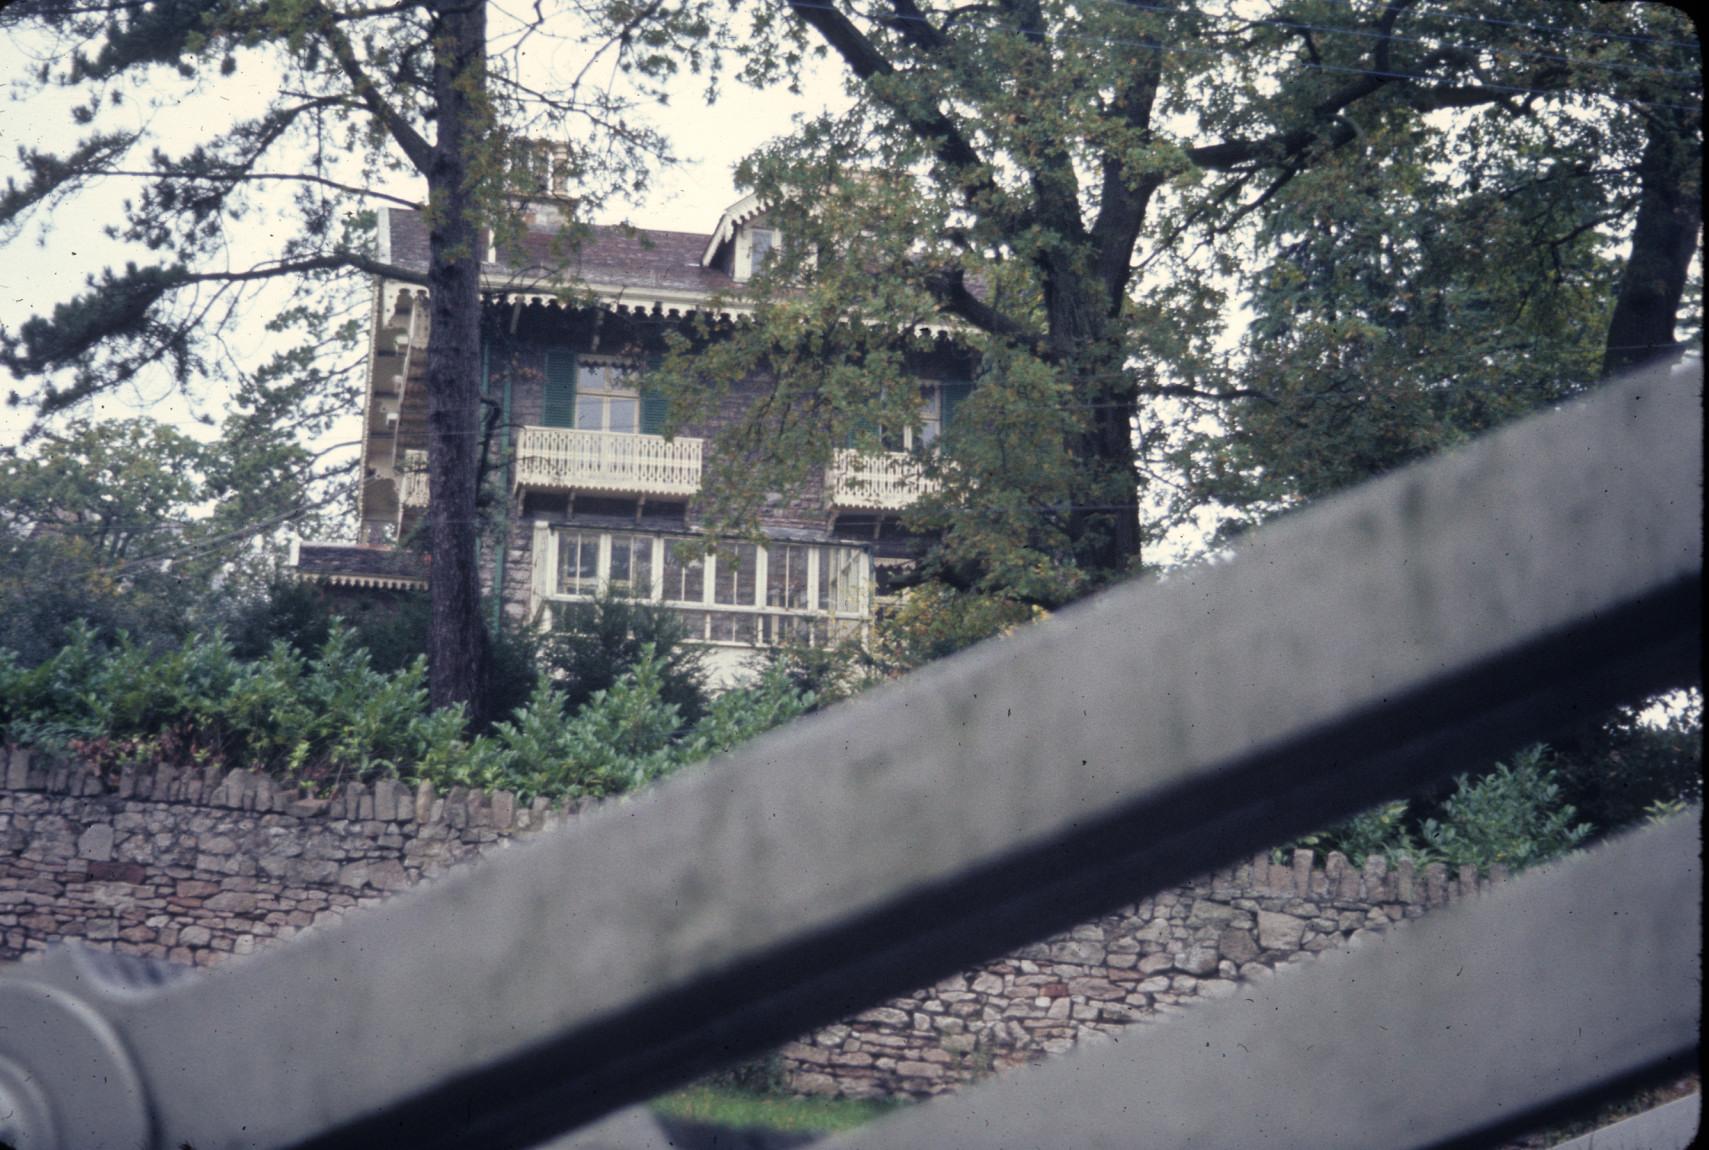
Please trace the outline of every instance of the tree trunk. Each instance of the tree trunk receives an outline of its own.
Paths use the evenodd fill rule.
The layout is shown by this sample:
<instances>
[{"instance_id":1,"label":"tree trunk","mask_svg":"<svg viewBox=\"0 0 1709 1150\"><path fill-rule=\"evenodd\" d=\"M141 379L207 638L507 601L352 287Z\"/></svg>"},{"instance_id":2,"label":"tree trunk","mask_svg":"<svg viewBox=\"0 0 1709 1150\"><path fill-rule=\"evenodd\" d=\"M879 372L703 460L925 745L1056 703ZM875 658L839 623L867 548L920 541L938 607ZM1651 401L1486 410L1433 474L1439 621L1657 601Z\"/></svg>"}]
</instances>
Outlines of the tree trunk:
<instances>
[{"instance_id":1,"label":"tree trunk","mask_svg":"<svg viewBox=\"0 0 1709 1150\"><path fill-rule=\"evenodd\" d=\"M1677 314L1702 221L1701 145L1686 111L1649 109L1648 138L1639 166L1640 198L1630 254L1607 335L1602 373L1605 378L1652 360L1670 356L1678 349L1673 336Z\"/></svg>"},{"instance_id":2,"label":"tree trunk","mask_svg":"<svg viewBox=\"0 0 1709 1150\"><path fill-rule=\"evenodd\" d=\"M1054 362L1074 383L1073 396L1088 407L1084 428L1072 448L1082 472L1071 508L1069 532L1077 563L1095 585L1125 575L1138 565L1141 554L1138 489L1132 432L1135 396L1124 370L1119 343L1110 337L1106 310L1093 277L1070 259L1047 256L1044 261L1050 348Z\"/></svg>"},{"instance_id":3,"label":"tree trunk","mask_svg":"<svg viewBox=\"0 0 1709 1150\"><path fill-rule=\"evenodd\" d=\"M438 27L435 43L434 72L438 132L428 177L431 254L428 275L432 314L427 366L431 623L428 648L431 703L436 707L467 703L472 721L484 720L489 651L480 611L476 508L480 314L479 263L483 245L469 159L485 116L479 100L486 48L485 5L438 0L433 5Z\"/></svg>"}]
</instances>

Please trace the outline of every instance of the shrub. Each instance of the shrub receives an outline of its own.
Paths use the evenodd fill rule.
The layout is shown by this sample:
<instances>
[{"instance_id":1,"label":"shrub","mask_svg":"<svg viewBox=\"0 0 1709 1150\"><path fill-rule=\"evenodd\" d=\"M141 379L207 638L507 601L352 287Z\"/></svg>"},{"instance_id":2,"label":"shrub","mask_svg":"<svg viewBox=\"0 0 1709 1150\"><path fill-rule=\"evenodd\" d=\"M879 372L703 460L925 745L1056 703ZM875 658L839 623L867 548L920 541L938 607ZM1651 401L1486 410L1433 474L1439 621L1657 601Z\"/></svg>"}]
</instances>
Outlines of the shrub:
<instances>
[{"instance_id":1,"label":"shrub","mask_svg":"<svg viewBox=\"0 0 1709 1150\"><path fill-rule=\"evenodd\" d=\"M647 657L658 660L660 698L676 707L685 723L698 721L706 705L702 649L688 645L683 620L672 611L616 595L606 595L589 602L562 605L558 608L552 631L540 642L539 657L557 689L563 693L572 712L598 692L608 690Z\"/></svg>"},{"instance_id":2,"label":"shrub","mask_svg":"<svg viewBox=\"0 0 1709 1150\"><path fill-rule=\"evenodd\" d=\"M900 605L879 618L874 646L883 662L903 672L952 654L985 639L1005 633L1043 616L1042 610L1030 604L998 594L963 591L938 583L927 583L906 592Z\"/></svg>"},{"instance_id":3,"label":"shrub","mask_svg":"<svg viewBox=\"0 0 1709 1150\"><path fill-rule=\"evenodd\" d=\"M1453 866L1472 864L1484 869L1497 862L1516 870L1535 865L1569 851L1583 841L1592 830L1589 823L1575 823L1576 809L1563 802L1554 774L1541 766L1546 749L1539 744L1518 752L1511 767L1498 763L1492 772L1476 780L1463 775L1457 778L1455 794L1446 801L1444 820L1426 819L1420 831L1431 853Z\"/></svg>"}]
</instances>

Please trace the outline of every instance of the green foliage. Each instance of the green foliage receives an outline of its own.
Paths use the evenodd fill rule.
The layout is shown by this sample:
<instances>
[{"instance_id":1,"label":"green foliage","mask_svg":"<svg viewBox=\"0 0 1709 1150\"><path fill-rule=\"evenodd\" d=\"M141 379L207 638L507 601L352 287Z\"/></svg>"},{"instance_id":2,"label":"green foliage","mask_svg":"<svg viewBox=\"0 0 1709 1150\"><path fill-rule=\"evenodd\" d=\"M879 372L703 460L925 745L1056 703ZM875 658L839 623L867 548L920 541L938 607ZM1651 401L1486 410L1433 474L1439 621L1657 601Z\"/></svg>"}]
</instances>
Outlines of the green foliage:
<instances>
[{"instance_id":1,"label":"green foliage","mask_svg":"<svg viewBox=\"0 0 1709 1150\"><path fill-rule=\"evenodd\" d=\"M1518 752L1510 765L1499 763L1481 775L1457 775L1451 793L1438 802L1398 800L1384 803L1327 829L1298 838L1290 845L1322 851L1342 851L1357 866L1374 854L1394 860L1409 859L1418 864L1440 861L1453 866L1472 864L1485 871L1495 863L1516 871L1545 862L1582 844L1596 830L1602 833L1619 828L1584 821L1567 798L1554 770L1547 769L1548 749L1539 744ZM1653 819L1687 807L1684 800L1656 799L1642 812Z\"/></svg>"},{"instance_id":2,"label":"green foliage","mask_svg":"<svg viewBox=\"0 0 1709 1150\"><path fill-rule=\"evenodd\" d=\"M1701 73L1691 18L1665 6L1563 2L1522 7L1522 20L1485 20L1436 0L1401 5L1279 0L1255 20L1238 5L1034 4L879 10L847 0L782 7L743 0L745 80L795 80L810 45L845 63L854 99L759 150L738 169L784 242L742 292L752 314L733 329L682 340L657 375L685 412L715 404L737 380L763 380L768 395L727 428L702 501L720 530L753 523L769 492L794 489L847 445L875 451L922 418L915 378L974 380L960 419L921 460L938 489L907 520L934 533L932 558L946 583L1050 608L1139 568L1140 546L1208 512L1245 524L1417 458L1577 392L1597 377L1621 299L1644 286L1664 327L1683 315L1650 280L1684 278L1698 227ZM1646 205L1676 203L1678 267L1632 249ZM1676 164L1640 163L1659 139ZM954 329L953 341L921 338L926 322Z\"/></svg>"},{"instance_id":3,"label":"green foliage","mask_svg":"<svg viewBox=\"0 0 1709 1150\"><path fill-rule=\"evenodd\" d=\"M1561 787L1562 797L1602 832L1639 824L1655 803L1699 804L1703 801L1702 728L1702 696L1693 689L1660 697L1648 706L1619 708L1603 722L1589 724L1552 741L1554 753L1549 763ZM1652 721L1659 714L1664 721Z\"/></svg>"},{"instance_id":4,"label":"green foliage","mask_svg":"<svg viewBox=\"0 0 1709 1150\"><path fill-rule=\"evenodd\" d=\"M1409 804L1404 800L1396 800L1371 808L1327 829L1297 838L1291 845L1321 852L1340 851L1356 866L1362 866L1368 856L1377 855L1393 860L1405 859L1422 860L1426 854L1417 844L1407 822Z\"/></svg>"},{"instance_id":5,"label":"green foliage","mask_svg":"<svg viewBox=\"0 0 1709 1150\"><path fill-rule=\"evenodd\" d=\"M438 787L510 788L524 797L596 799L631 792L807 712L814 700L775 668L749 687L728 690L707 705L698 723L688 723L666 694L671 664L648 645L612 683L574 706L548 675L538 675L527 701L485 734L468 735L462 708L429 710L422 657L399 670L378 671L353 630L334 618L317 650L305 655L279 639L259 659L242 660L219 631L158 652L124 638L109 648L89 626L75 625L64 648L34 667L0 649L0 740L81 756L112 771L132 761L160 760L200 768L254 767L314 787L383 776L430 780Z\"/></svg>"},{"instance_id":6,"label":"green foliage","mask_svg":"<svg viewBox=\"0 0 1709 1150\"><path fill-rule=\"evenodd\" d=\"M732 1084L717 1078L656 1098L649 1106L665 1117L732 1129L816 1133L849 1130L906 1106L906 1100L875 1100L791 1096L774 1092L761 1085ZM764 1082L764 1074L744 1077L744 1084L758 1076Z\"/></svg>"},{"instance_id":7,"label":"green foliage","mask_svg":"<svg viewBox=\"0 0 1709 1150\"><path fill-rule=\"evenodd\" d=\"M1472 864L1484 869L1497 863L1516 870L1544 862L1577 846L1592 831L1589 823L1575 822L1576 809L1561 801L1561 792L1552 772L1542 768L1545 751L1539 744L1516 754L1511 767L1498 763L1492 772L1476 780L1460 775L1454 795L1446 803L1444 820L1426 819L1419 830L1430 851L1452 866Z\"/></svg>"},{"instance_id":8,"label":"green foliage","mask_svg":"<svg viewBox=\"0 0 1709 1150\"><path fill-rule=\"evenodd\" d=\"M1004 594L963 591L941 583L930 583L908 590L899 606L878 620L874 647L885 664L900 670L908 670L949 655L985 639L1008 632L1021 625L1043 617L1046 613L1029 603Z\"/></svg>"},{"instance_id":9,"label":"green foliage","mask_svg":"<svg viewBox=\"0 0 1709 1150\"><path fill-rule=\"evenodd\" d=\"M80 619L108 642L122 630L145 642L179 640L193 623L197 592L206 589L212 575L207 563L168 561L186 543L188 510L205 495L199 476L211 452L200 443L153 421L137 419L97 424L79 421L29 451L0 450L0 644L31 664L47 659L67 640L73 624Z\"/></svg>"},{"instance_id":10,"label":"green foliage","mask_svg":"<svg viewBox=\"0 0 1709 1150\"><path fill-rule=\"evenodd\" d=\"M769 666L778 669L797 692L812 696L815 710L853 696L884 679L884 673L876 657L857 641L846 640L829 646L790 644L772 648L767 655Z\"/></svg>"},{"instance_id":11,"label":"green foliage","mask_svg":"<svg viewBox=\"0 0 1709 1150\"><path fill-rule=\"evenodd\" d=\"M426 596L415 592L379 591L329 593L325 587L290 579L276 579L231 614L230 629L234 651L240 659L261 658L279 641L309 659L319 654L334 626L342 625L369 654L372 669L387 674L407 669L426 654L431 610ZM530 628L508 628L489 636L492 666L487 685L486 713L502 717L525 703L533 690L540 658L536 633Z\"/></svg>"},{"instance_id":12,"label":"green foliage","mask_svg":"<svg viewBox=\"0 0 1709 1150\"><path fill-rule=\"evenodd\" d=\"M561 605L552 630L540 643L539 658L572 711L599 692L608 690L646 658L659 661L660 699L676 707L687 724L698 720L706 705L702 649L686 643L686 631L679 615L671 611L612 593L588 602Z\"/></svg>"},{"instance_id":13,"label":"green foliage","mask_svg":"<svg viewBox=\"0 0 1709 1150\"><path fill-rule=\"evenodd\" d=\"M689 759L698 759L725 752L773 727L781 725L811 710L815 700L812 694L797 687L783 667L773 666L765 670L756 684L726 691L712 699L703 717L684 741Z\"/></svg>"}]
</instances>

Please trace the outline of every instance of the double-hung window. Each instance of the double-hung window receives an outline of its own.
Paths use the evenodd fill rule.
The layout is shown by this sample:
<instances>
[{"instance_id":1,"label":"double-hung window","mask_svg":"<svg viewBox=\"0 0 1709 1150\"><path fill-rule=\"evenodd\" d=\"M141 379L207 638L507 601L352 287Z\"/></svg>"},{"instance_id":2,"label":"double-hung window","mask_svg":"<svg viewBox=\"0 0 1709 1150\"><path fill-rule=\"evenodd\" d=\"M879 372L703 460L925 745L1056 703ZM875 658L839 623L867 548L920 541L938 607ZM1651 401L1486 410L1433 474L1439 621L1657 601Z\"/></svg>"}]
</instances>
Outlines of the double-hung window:
<instances>
[{"instance_id":1,"label":"double-hung window","mask_svg":"<svg viewBox=\"0 0 1709 1150\"><path fill-rule=\"evenodd\" d=\"M939 384L933 383L920 386L920 403L915 422L902 428L886 426L880 428L880 439L885 450L917 452L928 448L938 440L956 401L964 395L967 384Z\"/></svg>"},{"instance_id":2,"label":"double-hung window","mask_svg":"<svg viewBox=\"0 0 1709 1150\"><path fill-rule=\"evenodd\" d=\"M640 430L641 402L639 389L628 384L632 373L626 365L613 361L605 362L583 358L578 362L575 407L575 427L581 430L602 431L633 434Z\"/></svg>"}]
</instances>

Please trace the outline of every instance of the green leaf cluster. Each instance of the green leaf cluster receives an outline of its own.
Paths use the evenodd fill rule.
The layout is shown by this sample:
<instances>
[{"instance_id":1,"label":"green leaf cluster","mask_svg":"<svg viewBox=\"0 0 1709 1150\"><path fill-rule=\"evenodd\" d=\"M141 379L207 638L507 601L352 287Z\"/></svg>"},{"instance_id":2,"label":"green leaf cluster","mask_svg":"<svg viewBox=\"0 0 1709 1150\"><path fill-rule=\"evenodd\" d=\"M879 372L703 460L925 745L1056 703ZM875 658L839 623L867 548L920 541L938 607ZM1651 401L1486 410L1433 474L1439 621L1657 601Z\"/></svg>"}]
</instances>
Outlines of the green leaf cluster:
<instances>
[{"instance_id":1,"label":"green leaf cluster","mask_svg":"<svg viewBox=\"0 0 1709 1150\"><path fill-rule=\"evenodd\" d=\"M1498 864L1515 872L1550 860L1583 844L1595 830L1567 800L1555 771L1545 767L1549 749L1537 743L1483 773L1457 775L1451 792L1436 805L1437 815L1425 814L1432 806L1429 800L1397 800L1383 803L1338 824L1294 840L1291 846L1344 853L1358 867L1372 854L1422 864L1439 861L1454 867L1472 865L1484 872ZM1647 813L1674 809L1681 802L1671 797L1652 801Z\"/></svg>"},{"instance_id":2,"label":"green leaf cluster","mask_svg":"<svg viewBox=\"0 0 1709 1150\"><path fill-rule=\"evenodd\" d=\"M1539 744L1517 753L1511 766L1499 763L1492 772L1475 781L1460 775L1455 794L1446 802L1444 819L1425 819L1420 833L1432 853L1452 866L1471 864L1485 870L1496 863L1517 871L1573 850L1593 830L1588 823L1576 822L1576 809L1564 802L1553 772L1542 768L1545 749Z\"/></svg>"},{"instance_id":3,"label":"green leaf cluster","mask_svg":"<svg viewBox=\"0 0 1709 1150\"><path fill-rule=\"evenodd\" d=\"M395 672L378 672L350 629L337 620L315 654L306 657L281 640L259 659L239 660L225 636L217 631L158 652L125 639L109 649L88 625L74 626L67 644L49 660L27 667L10 651L0 650L0 740L83 757L113 772L129 763L163 761L191 767L251 768L313 787L378 777L516 791L524 798L601 798L634 791L687 765L726 751L809 710L814 701L778 669L766 673L754 685L721 693L692 724L667 697L669 662L649 644L614 682L572 708L549 676L541 674L528 701L484 734L468 737L462 708L429 709L423 658Z\"/></svg>"}]
</instances>

